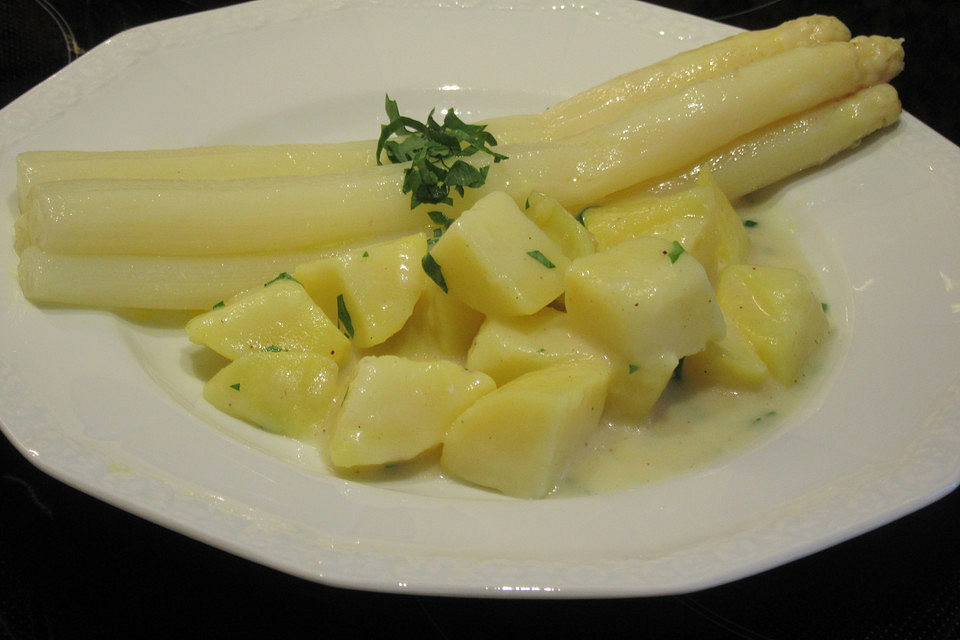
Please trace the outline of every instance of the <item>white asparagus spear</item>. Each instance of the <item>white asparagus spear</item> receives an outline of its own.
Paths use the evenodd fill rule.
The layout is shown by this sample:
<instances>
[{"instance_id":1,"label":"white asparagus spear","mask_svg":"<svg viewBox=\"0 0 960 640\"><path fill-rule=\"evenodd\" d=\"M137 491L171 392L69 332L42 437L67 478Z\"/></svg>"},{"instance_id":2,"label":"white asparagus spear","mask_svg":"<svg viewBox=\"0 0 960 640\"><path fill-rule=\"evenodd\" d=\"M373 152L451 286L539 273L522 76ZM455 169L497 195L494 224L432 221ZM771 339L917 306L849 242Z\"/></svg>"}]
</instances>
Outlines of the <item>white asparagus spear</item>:
<instances>
[{"instance_id":1,"label":"white asparagus spear","mask_svg":"<svg viewBox=\"0 0 960 640\"><path fill-rule=\"evenodd\" d=\"M18 271L20 285L25 296L36 303L77 305L102 308L208 309L226 296L251 287L262 285L284 271L292 273L298 265L330 254L313 252L284 255L256 255L200 257L99 256L47 254L32 246L21 253Z\"/></svg>"},{"instance_id":2,"label":"white asparagus spear","mask_svg":"<svg viewBox=\"0 0 960 640\"><path fill-rule=\"evenodd\" d=\"M895 122L901 113L901 105L896 91L890 84L879 84L862 90L852 95L820 106L796 116L781 120L744 136L695 163L692 168L639 184L605 198L605 202L641 194L664 193L690 184L702 169L707 168L729 199L733 200L807 169L818 166L838 154L858 144L863 138Z\"/></svg>"},{"instance_id":3,"label":"white asparagus spear","mask_svg":"<svg viewBox=\"0 0 960 640\"><path fill-rule=\"evenodd\" d=\"M698 81L795 47L850 38L849 30L838 19L824 16L809 16L789 21L771 29L742 33L675 56L610 80L559 103L543 113L501 117L489 120L488 125L501 144L558 139L616 119L636 107ZM22 153L18 158L18 186L21 208L32 185L57 180L106 178L155 179L234 179L288 175L313 175L351 170L374 165L375 140L329 144L296 144L253 146L230 145L143 151L34 151Z\"/></svg>"},{"instance_id":4,"label":"white asparagus spear","mask_svg":"<svg viewBox=\"0 0 960 640\"><path fill-rule=\"evenodd\" d=\"M224 181L139 181L77 180L38 185L31 193L19 229L24 238L21 244L36 245L48 253L115 253L181 255L212 255L248 252L293 251L342 242L357 242L368 236L414 231L424 226L425 214L406 210L408 198L400 194L402 166L390 166L322 176ZM576 209L636 183L685 168L699 158L762 126L893 77L902 67L903 48L896 39L875 37L795 49L751 64L633 110L628 116L560 142L503 148L510 159L492 168L486 185L459 203L460 208L492 190L505 190L520 203L531 190L549 193L569 209Z\"/></svg>"},{"instance_id":5,"label":"white asparagus spear","mask_svg":"<svg viewBox=\"0 0 960 640\"><path fill-rule=\"evenodd\" d=\"M826 42L848 41L852 34L840 20L829 16L813 15L789 21L771 29L745 32L681 53L655 64L619 76L567 99L548 109L543 115L547 139L558 139L576 134L626 115L634 108L665 96L692 84L796 47ZM520 141L519 137L509 141Z\"/></svg>"}]
</instances>

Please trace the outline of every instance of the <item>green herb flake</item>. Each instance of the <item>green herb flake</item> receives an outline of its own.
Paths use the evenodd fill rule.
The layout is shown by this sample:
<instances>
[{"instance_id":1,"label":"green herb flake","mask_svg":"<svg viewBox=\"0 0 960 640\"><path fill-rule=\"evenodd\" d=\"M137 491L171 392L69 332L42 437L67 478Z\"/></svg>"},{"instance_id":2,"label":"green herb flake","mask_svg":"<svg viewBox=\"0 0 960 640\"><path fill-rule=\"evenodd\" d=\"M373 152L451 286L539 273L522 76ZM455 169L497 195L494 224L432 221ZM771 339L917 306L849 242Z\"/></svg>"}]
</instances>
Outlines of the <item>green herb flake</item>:
<instances>
[{"instance_id":1,"label":"green herb flake","mask_svg":"<svg viewBox=\"0 0 960 640\"><path fill-rule=\"evenodd\" d=\"M527 255L536 260L544 266L549 269L553 269L556 265L549 260L543 253L537 250L527 252Z\"/></svg>"},{"instance_id":2,"label":"green herb flake","mask_svg":"<svg viewBox=\"0 0 960 640\"><path fill-rule=\"evenodd\" d=\"M675 263L684 252L683 246L677 241L673 241L672 245L670 250L663 252L670 258L671 264Z\"/></svg>"},{"instance_id":3,"label":"green herb flake","mask_svg":"<svg viewBox=\"0 0 960 640\"><path fill-rule=\"evenodd\" d=\"M635 373L639 368L640 367L634 364L629 364L628 367L628 373L631 374Z\"/></svg>"},{"instance_id":4,"label":"green herb flake","mask_svg":"<svg viewBox=\"0 0 960 640\"><path fill-rule=\"evenodd\" d=\"M443 291L445 293L449 292L443 276L440 265L435 260L431 254L427 253L421 260L421 264L424 271Z\"/></svg>"},{"instance_id":5,"label":"green herb flake","mask_svg":"<svg viewBox=\"0 0 960 640\"><path fill-rule=\"evenodd\" d=\"M595 208L595 206L588 206L583 209L579 212L575 218L582 226L585 226L584 218L584 214L590 209Z\"/></svg>"},{"instance_id":6,"label":"green herb flake","mask_svg":"<svg viewBox=\"0 0 960 640\"><path fill-rule=\"evenodd\" d=\"M282 348L276 345L272 344L271 344L266 347L262 350L269 352L282 352L283 350Z\"/></svg>"},{"instance_id":7,"label":"green herb flake","mask_svg":"<svg viewBox=\"0 0 960 640\"><path fill-rule=\"evenodd\" d=\"M345 305L343 294L338 294L337 299L338 328L342 327L346 336L352 339L354 336L354 329L351 317Z\"/></svg>"},{"instance_id":8,"label":"green herb flake","mask_svg":"<svg viewBox=\"0 0 960 640\"><path fill-rule=\"evenodd\" d=\"M213 305L212 309L216 309L223 308L226 306L224 301L222 300Z\"/></svg>"},{"instance_id":9,"label":"green herb flake","mask_svg":"<svg viewBox=\"0 0 960 640\"><path fill-rule=\"evenodd\" d=\"M537 351L537 353L542 354L546 352L545 348L539 348Z\"/></svg>"},{"instance_id":10,"label":"green herb flake","mask_svg":"<svg viewBox=\"0 0 960 640\"><path fill-rule=\"evenodd\" d=\"M403 175L402 192L411 194L410 208L414 210L420 203L439 204L452 204L451 188L462 197L466 188L475 188L484 185L490 166L477 167L457 158L472 156L479 152L489 154L495 164L508 158L490 149L497 144L496 140L486 129L486 125L470 125L459 119L452 108L446 112L442 124L434 119L435 110L431 110L425 123L400 115L398 104L387 95L385 99L385 111L389 120L388 124L382 125L376 151L377 165L384 164L381 158L384 153L391 163L410 163Z\"/></svg>"},{"instance_id":11,"label":"green herb flake","mask_svg":"<svg viewBox=\"0 0 960 640\"><path fill-rule=\"evenodd\" d=\"M281 272L278 276L269 282L265 283L264 287L267 287L279 281L284 280L289 280L302 285L302 284L287 272Z\"/></svg>"},{"instance_id":12,"label":"green herb flake","mask_svg":"<svg viewBox=\"0 0 960 640\"><path fill-rule=\"evenodd\" d=\"M821 306L823 312L827 312L829 308L829 307L828 303L822 301Z\"/></svg>"},{"instance_id":13,"label":"green herb flake","mask_svg":"<svg viewBox=\"0 0 960 640\"><path fill-rule=\"evenodd\" d=\"M240 383L236 383L228 386L231 386L229 387L239 392L241 385Z\"/></svg>"},{"instance_id":14,"label":"green herb flake","mask_svg":"<svg viewBox=\"0 0 960 640\"><path fill-rule=\"evenodd\" d=\"M765 414L756 418L752 421L754 425L761 422L766 418L774 417L778 412L771 410Z\"/></svg>"},{"instance_id":15,"label":"green herb flake","mask_svg":"<svg viewBox=\"0 0 960 640\"><path fill-rule=\"evenodd\" d=\"M750 228L758 226L758 222L755 220L749 219L747 219L743 221L743 226L746 227Z\"/></svg>"},{"instance_id":16,"label":"green herb flake","mask_svg":"<svg viewBox=\"0 0 960 640\"><path fill-rule=\"evenodd\" d=\"M436 210L430 210L427 215L434 223L440 226L443 230L448 229L454 220L446 216L442 211Z\"/></svg>"},{"instance_id":17,"label":"green herb flake","mask_svg":"<svg viewBox=\"0 0 960 640\"><path fill-rule=\"evenodd\" d=\"M369 257L369 253L368 251L364 251L362 255L362 258L366 258Z\"/></svg>"},{"instance_id":18,"label":"green herb flake","mask_svg":"<svg viewBox=\"0 0 960 640\"><path fill-rule=\"evenodd\" d=\"M529 209L530 207L530 202L529 197L528 197L525 202L525 206L524 207L525 209Z\"/></svg>"}]
</instances>

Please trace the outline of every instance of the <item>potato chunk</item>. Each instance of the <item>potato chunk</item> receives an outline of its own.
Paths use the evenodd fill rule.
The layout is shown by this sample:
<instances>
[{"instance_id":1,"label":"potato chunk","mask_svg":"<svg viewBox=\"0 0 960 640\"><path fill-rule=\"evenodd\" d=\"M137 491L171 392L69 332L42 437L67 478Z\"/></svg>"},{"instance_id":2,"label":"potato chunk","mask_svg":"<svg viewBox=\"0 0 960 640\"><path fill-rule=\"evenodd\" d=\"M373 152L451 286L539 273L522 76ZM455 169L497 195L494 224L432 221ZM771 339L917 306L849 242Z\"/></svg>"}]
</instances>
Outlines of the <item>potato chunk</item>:
<instances>
[{"instance_id":1,"label":"potato chunk","mask_svg":"<svg viewBox=\"0 0 960 640\"><path fill-rule=\"evenodd\" d=\"M340 255L315 261L298 266L295 273L311 296L331 319L337 319L339 328L347 334L357 346L368 347L381 343L399 331L410 316L424 288L425 278L420 262L426 253L426 235L421 233L351 251Z\"/></svg>"},{"instance_id":2,"label":"potato chunk","mask_svg":"<svg viewBox=\"0 0 960 640\"><path fill-rule=\"evenodd\" d=\"M596 237L600 250L628 240L644 236L657 236L671 241L676 240L703 266L711 282L715 281L718 270L724 266L742 262L745 258L748 240L740 218L708 172L704 171L692 187L665 195L644 195L631 197L606 205L588 208L583 215L585 227Z\"/></svg>"},{"instance_id":3,"label":"potato chunk","mask_svg":"<svg viewBox=\"0 0 960 640\"><path fill-rule=\"evenodd\" d=\"M487 373L500 385L528 372L571 361L591 360L604 361L604 354L596 345L582 336L572 327L566 314L548 307L533 315L502 319L489 317L483 322L468 353L467 368Z\"/></svg>"},{"instance_id":4,"label":"potato chunk","mask_svg":"<svg viewBox=\"0 0 960 640\"><path fill-rule=\"evenodd\" d=\"M788 385L796 382L804 362L829 333L829 326L826 316L809 283L801 273L789 268L747 265L736 265L723 270L718 281L717 294L719 303L727 320L738 328L778 381Z\"/></svg>"},{"instance_id":5,"label":"potato chunk","mask_svg":"<svg viewBox=\"0 0 960 640\"><path fill-rule=\"evenodd\" d=\"M566 257L573 259L596 252L596 244L592 235L556 200L544 194L537 192L532 192L528 197L525 204L524 214L532 221L552 240L560 247Z\"/></svg>"},{"instance_id":6,"label":"potato chunk","mask_svg":"<svg viewBox=\"0 0 960 640\"><path fill-rule=\"evenodd\" d=\"M608 416L616 420L636 423L647 417L667 386L679 361L677 356L666 354L658 358L647 360L640 364L618 360L613 362L610 388L606 402Z\"/></svg>"},{"instance_id":7,"label":"potato chunk","mask_svg":"<svg viewBox=\"0 0 960 640\"><path fill-rule=\"evenodd\" d=\"M495 389L495 383L486 374L469 371L449 361L420 362L392 356L368 356L360 360L346 386L345 396L333 420L333 434L329 447L330 459L335 466L344 468L384 464L409 460L438 445L457 416L481 397Z\"/></svg>"},{"instance_id":8,"label":"potato chunk","mask_svg":"<svg viewBox=\"0 0 960 640\"><path fill-rule=\"evenodd\" d=\"M253 423L269 431L293 437L301 437L310 433L310 428L321 423L331 407L337 388L338 366L331 357L313 353L289 353L265 351L243 355L222 369L204 385L203 397L220 410L230 415Z\"/></svg>"},{"instance_id":9,"label":"potato chunk","mask_svg":"<svg viewBox=\"0 0 960 640\"><path fill-rule=\"evenodd\" d=\"M734 323L727 322L725 338L718 342L709 342L705 350L687 357L684 362L683 373L684 379L701 384L709 384L713 383L733 388L753 388L762 386L770 377L768 368Z\"/></svg>"},{"instance_id":10,"label":"potato chunk","mask_svg":"<svg viewBox=\"0 0 960 640\"><path fill-rule=\"evenodd\" d=\"M609 374L607 366L590 361L558 365L525 374L479 400L456 419L445 439L440 464L445 471L471 482L498 490L510 496L529 498L542 497L551 492L561 480L575 451L584 445L590 432L596 427L603 409Z\"/></svg>"},{"instance_id":11,"label":"potato chunk","mask_svg":"<svg viewBox=\"0 0 960 640\"><path fill-rule=\"evenodd\" d=\"M410 318L401 330L385 342L373 348L371 353L375 355L394 355L417 360L449 359L459 362L465 361L471 343L484 320L484 315L443 291L434 283L428 279L421 297Z\"/></svg>"},{"instance_id":12,"label":"potato chunk","mask_svg":"<svg viewBox=\"0 0 960 640\"><path fill-rule=\"evenodd\" d=\"M724 335L724 321L703 267L674 243L656 237L644 237L624 242L604 251L574 260L566 274L566 308L573 325L586 335L593 337L630 363L639 366L667 355L676 358L701 351L709 340L717 340Z\"/></svg>"},{"instance_id":13,"label":"potato chunk","mask_svg":"<svg viewBox=\"0 0 960 640\"><path fill-rule=\"evenodd\" d=\"M313 301L301 285L284 274L263 287L259 287L234 297L225 305L197 316L187 323L186 329L191 341L207 346L229 359L235 359L244 354L275 347L283 351L320 353L331 357L341 365L350 353L350 343Z\"/></svg>"},{"instance_id":14,"label":"potato chunk","mask_svg":"<svg viewBox=\"0 0 960 640\"><path fill-rule=\"evenodd\" d=\"M539 310L563 293L563 273L569 262L560 247L523 214L509 196L501 192L494 192L482 198L454 222L431 250L430 255L438 267L449 293L475 309L489 315L505 316L528 315Z\"/></svg>"}]
</instances>

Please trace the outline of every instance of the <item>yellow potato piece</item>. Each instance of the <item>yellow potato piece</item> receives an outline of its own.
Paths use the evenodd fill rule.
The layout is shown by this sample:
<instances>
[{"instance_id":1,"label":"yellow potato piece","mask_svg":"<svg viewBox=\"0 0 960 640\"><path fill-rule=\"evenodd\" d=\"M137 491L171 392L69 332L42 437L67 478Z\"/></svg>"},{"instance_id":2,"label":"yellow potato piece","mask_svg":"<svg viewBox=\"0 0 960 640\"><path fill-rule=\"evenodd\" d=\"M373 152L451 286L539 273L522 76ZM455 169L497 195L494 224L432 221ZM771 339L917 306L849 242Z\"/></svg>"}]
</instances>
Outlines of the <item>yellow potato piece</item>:
<instances>
[{"instance_id":1,"label":"yellow potato piece","mask_svg":"<svg viewBox=\"0 0 960 640\"><path fill-rule=\"evenodd\" d=\"M576 218L572 215L555 199L542 193L532 192L525 201L524 214L532 221L552 240L560 247L566 257L570 260L596 252L596 243L593 237Z\"/></svg>"},{"instance_id":2,"label":"yellow potato piece","mask_svg":"<svg viewBox=\"0 0 960 640\"><path fill-rule=\"evenodd\" d=\"M604 249L628 240L644 236L655 236L680 243L704 268L711 282L715 281L718 270L724 266L742 262L745 258L748 240L739 217L708 171L703 171L693 186L667 195L642 195L613 200L610 204L588 208L583 214L584 223L588 231L596 237L599 248Z\"/></svg>"},{"instance_id":3,"label":"yellow potato piece","mask_svg":"<svg viewBox=\"0 0 960 640\"><path fill-rule=\"evenodd\" d=\"M341 365L350 353L350 343L313 301L301 285L287 276L233 297L227 304L204 313L190 320L186 327L189 338L195 343L207 346L229 359L235 359L246 353L257 352L273 347L292 352L312 352L329 356Z\"/></svg>"},{"instance_id":4,"label":"yellow potato piece","mask_svg":"<svg viewBox=\"0 0 960 640\"><path fill-rule=\"evenodd\" d=\"M470 482L498 490L507 495L525 498L540 498L553 491L561 480L572 458L585 444L590 433L596 428L602 411L610 372L605 365L592 362L579 362L554 366L525 374L480 399L456 419L444 441L441 462L443 470Z\"/></svg>"},{"instance_id":5,"label":"yellow potato piece","mask_svg":"<svg viewBox=\"0 0 960 640\"><path fill-rule=\"evenodd\" d=\"M754 388L762 386L770 377L767 366L759 356L734 323L728 321L725 336L720 342L709 342L705 350L686 357L683 366L683 379L699 384L717 384L733 388Z\"/></svg>"},{"instance_id":6,"label":"yellow potato piece","mask_svg":"<svg viewBox=\"0 0 960 640\"><path fill-rule=\"evenodd\" d=\"M560 247L523 214L509 196L501 192L494 192L484 197L455 221L429 253L439 268L449 293L475 309L489 315L506 316L529 315L543 308L563 292L563 273L569 262Z\"/></svg>"},{"instance_id":7,"label":"yellow potato piece","mask_svg":"<svg viewBox=\"0 0 960 640\"><path fill-rule=\"evenodd\" d=\"M468 368L488 373L500 386L525 373L570 361L591 360L603 362L605 357L598 346L578 333L571 325L566 314L548 306L534 315L509 318L487 318L474 339L468 355L467 364Z\"/></svg>"},{"instance_id":8,"label":"yellow potato piece","mask_svg":"<svg viewBox=\"0 0 960 640\"><path fill-rule=\"evenodd\" d=\"M495 383L484 373L469 371L450 361L419 362L392 356L368 356L360 360L346 386L345 395L333 420L333 435L329 445L330 460L335 466L345 468L394 463L409 460L438 445L457 416L481 397L495 389Z\"/></svg>"},{"instance_id":9,"label":"yellow potato piece","mask_svg":"<svg viewBox=\"0 0 960 640\"><path fill-rule=\"evenodd\" d=\"M399 331L410 316L423 291L426 279L420 263L426 252L426 235L421 233L347 252L340 255L303 264L297 267L294 274L325 313L360 347L369 347L383 342Z\"/></svg>"},{"instance_id":10,"label":"yellow potato piece","mask_svg":"<svg viewBox=\"0 0 960 640\"><path fill-rule=\"evenodd\" d=\"M829 324L821 306L804 275L790 268L747 265L735 265L724 270L720 276L717 288L717 297L726 319L740 331L779 382L788 385L797 382L802 368L808 358L829 333Z\"/></svg>"},{"instance_id":11,"label":"yellow potato piece","mask_svg":"<svg viewBox=\"0 0 960 640\"><path fill-rule=\"evenodd\" d=\"M573 326L608 347L612 353L635 365L642 365L665 355L677 358L703 350L708 340L717 340L724 334L724 322L712 288L701 265L675 244L660 238L645 237L624 242L604 251L573 261L566 274L565 305Z\"/></svg>"},{"instance_id":12,"label":"yellow potato piece","mask_svg":"<svg viewBox=\"0 0 960 640\"><path fill-rule=\"evenodd\" d=\"M332 405L337 386L338 367L332 358L320 354L263 351L244 355L226 366L205 384L203 392L204 398L218 409L230 415L253 423L269 431L293 437L301 437L310 433L311 428L321 424Z\"/></svg>"}]
</instances>

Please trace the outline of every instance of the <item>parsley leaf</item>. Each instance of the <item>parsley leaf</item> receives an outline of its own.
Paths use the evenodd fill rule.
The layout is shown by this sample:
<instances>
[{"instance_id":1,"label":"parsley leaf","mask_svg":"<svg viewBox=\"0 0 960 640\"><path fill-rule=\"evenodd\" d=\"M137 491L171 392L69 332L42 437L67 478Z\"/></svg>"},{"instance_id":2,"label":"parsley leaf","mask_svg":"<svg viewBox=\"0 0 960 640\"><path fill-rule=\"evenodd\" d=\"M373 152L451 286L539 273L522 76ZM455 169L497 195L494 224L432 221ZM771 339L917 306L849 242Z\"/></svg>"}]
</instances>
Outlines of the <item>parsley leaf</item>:
<instances>
[{"instance_id":1,"label":"parsley leaf","mask_svg":"<svg viewBox=\"0 0 960 640\"><path fill-rule=\"evenodd\" d=\"M269 282L265 283L264 287L270 286L270 285L282 280L290 280L298 284L302 284L287 272L281 272L278 276Z\"/></svg>"},{"instance_id":2,"label":"parsley leaf","mask_svg":"<svg viewBox=\"0 0 960 640\"><path fill-rule=\"evenodd\" d=\"M222 300L213 305L212 309L216 309L223 308L226 306L224 301Z\"/></svg>"},{"instance_id":3,"label":"parsley leaf","mask_svg":"<svg viewBox=\"0 0 960 640\"><path fill-rule=\"evenodd\" d=\"M351 317L345 305L343 294L338 294L337 299L338 328L342 325L347 336L352 339L354 336L354 329Z\"/></svg>"},{"instance_id":4,"label":"parsley leaf","mask_svg":"<svg viewBox=\"0 0 960 640\"><path fill-rule=\"evenodd\" d=\"M427 253L422 259L421 264L424 271L446 294L448 289L439 264L435 260L431 254Z\"/></svg>"},{"instance_id":5,"label":"parsley leaf","mask_svg":"<svg viewBox=\"0 0 960 640\"><path fill-rule=\"evenodd\" d=\"M388 124L382 125L376 151L378 165L383 164L381 157L384 153L391 163L411 163L404 173L402 192L411 194L411 210L422 203L437 204L452 204L451 188L462 197L466 188L481 187L485 182L490 166L477 167L457 158L468 157L479 152L489 154L495 163L508 158L490 149L498 143L483 125L471 125L460 120L452 108L447 112L441 124L434 119L435 110L431 110L425 123L400 115L398 104L387 95L385 99L385 111L389 120Z\"/></svg>"},{"instance_id":6,"label":"parsley leaf","mask_svg":"<svg viewBox=\"0 0 960 640\"><path fill-rule=\"evenodd\" d=\"M544 266L549 269L553 269L556 265L549 260L543 253L538 250L528 251L527 255L541 263Z\"/></svg>"},{"instance_id":7,"label":"parsley leaf","mask_svg":"<svg viewBox=\"0 0 960 640\"><path fill-rule=\"evenodd\" d=\"M240 383L237 383L229 385L230 387L231 388L238 391L240 390L241 385Z\"/></svg>"},{"instance_id":8,"label":"parsley leaf","mask_svg":"<svg viewBox=\"0 0 960 640\"><path fill-rule=\"evenodd\" d=\"M282 348L276 345L272 344L270 344L263 349L264 351L273 352L282 352L283 350Z\"/></svg>"},{"instance_id":9,"label":"parsley leaf","mask_svg":"<svg viewBox=\"0 0 960 640\"><path fill-rule=\"evenodd\" d=\"M680 255L684 253L684 249L682 245L677 241L673 241L672 246L669 252L666 253L670 259L672 265L674 263L679 259Z\"/></svg>"}]
</instances>

